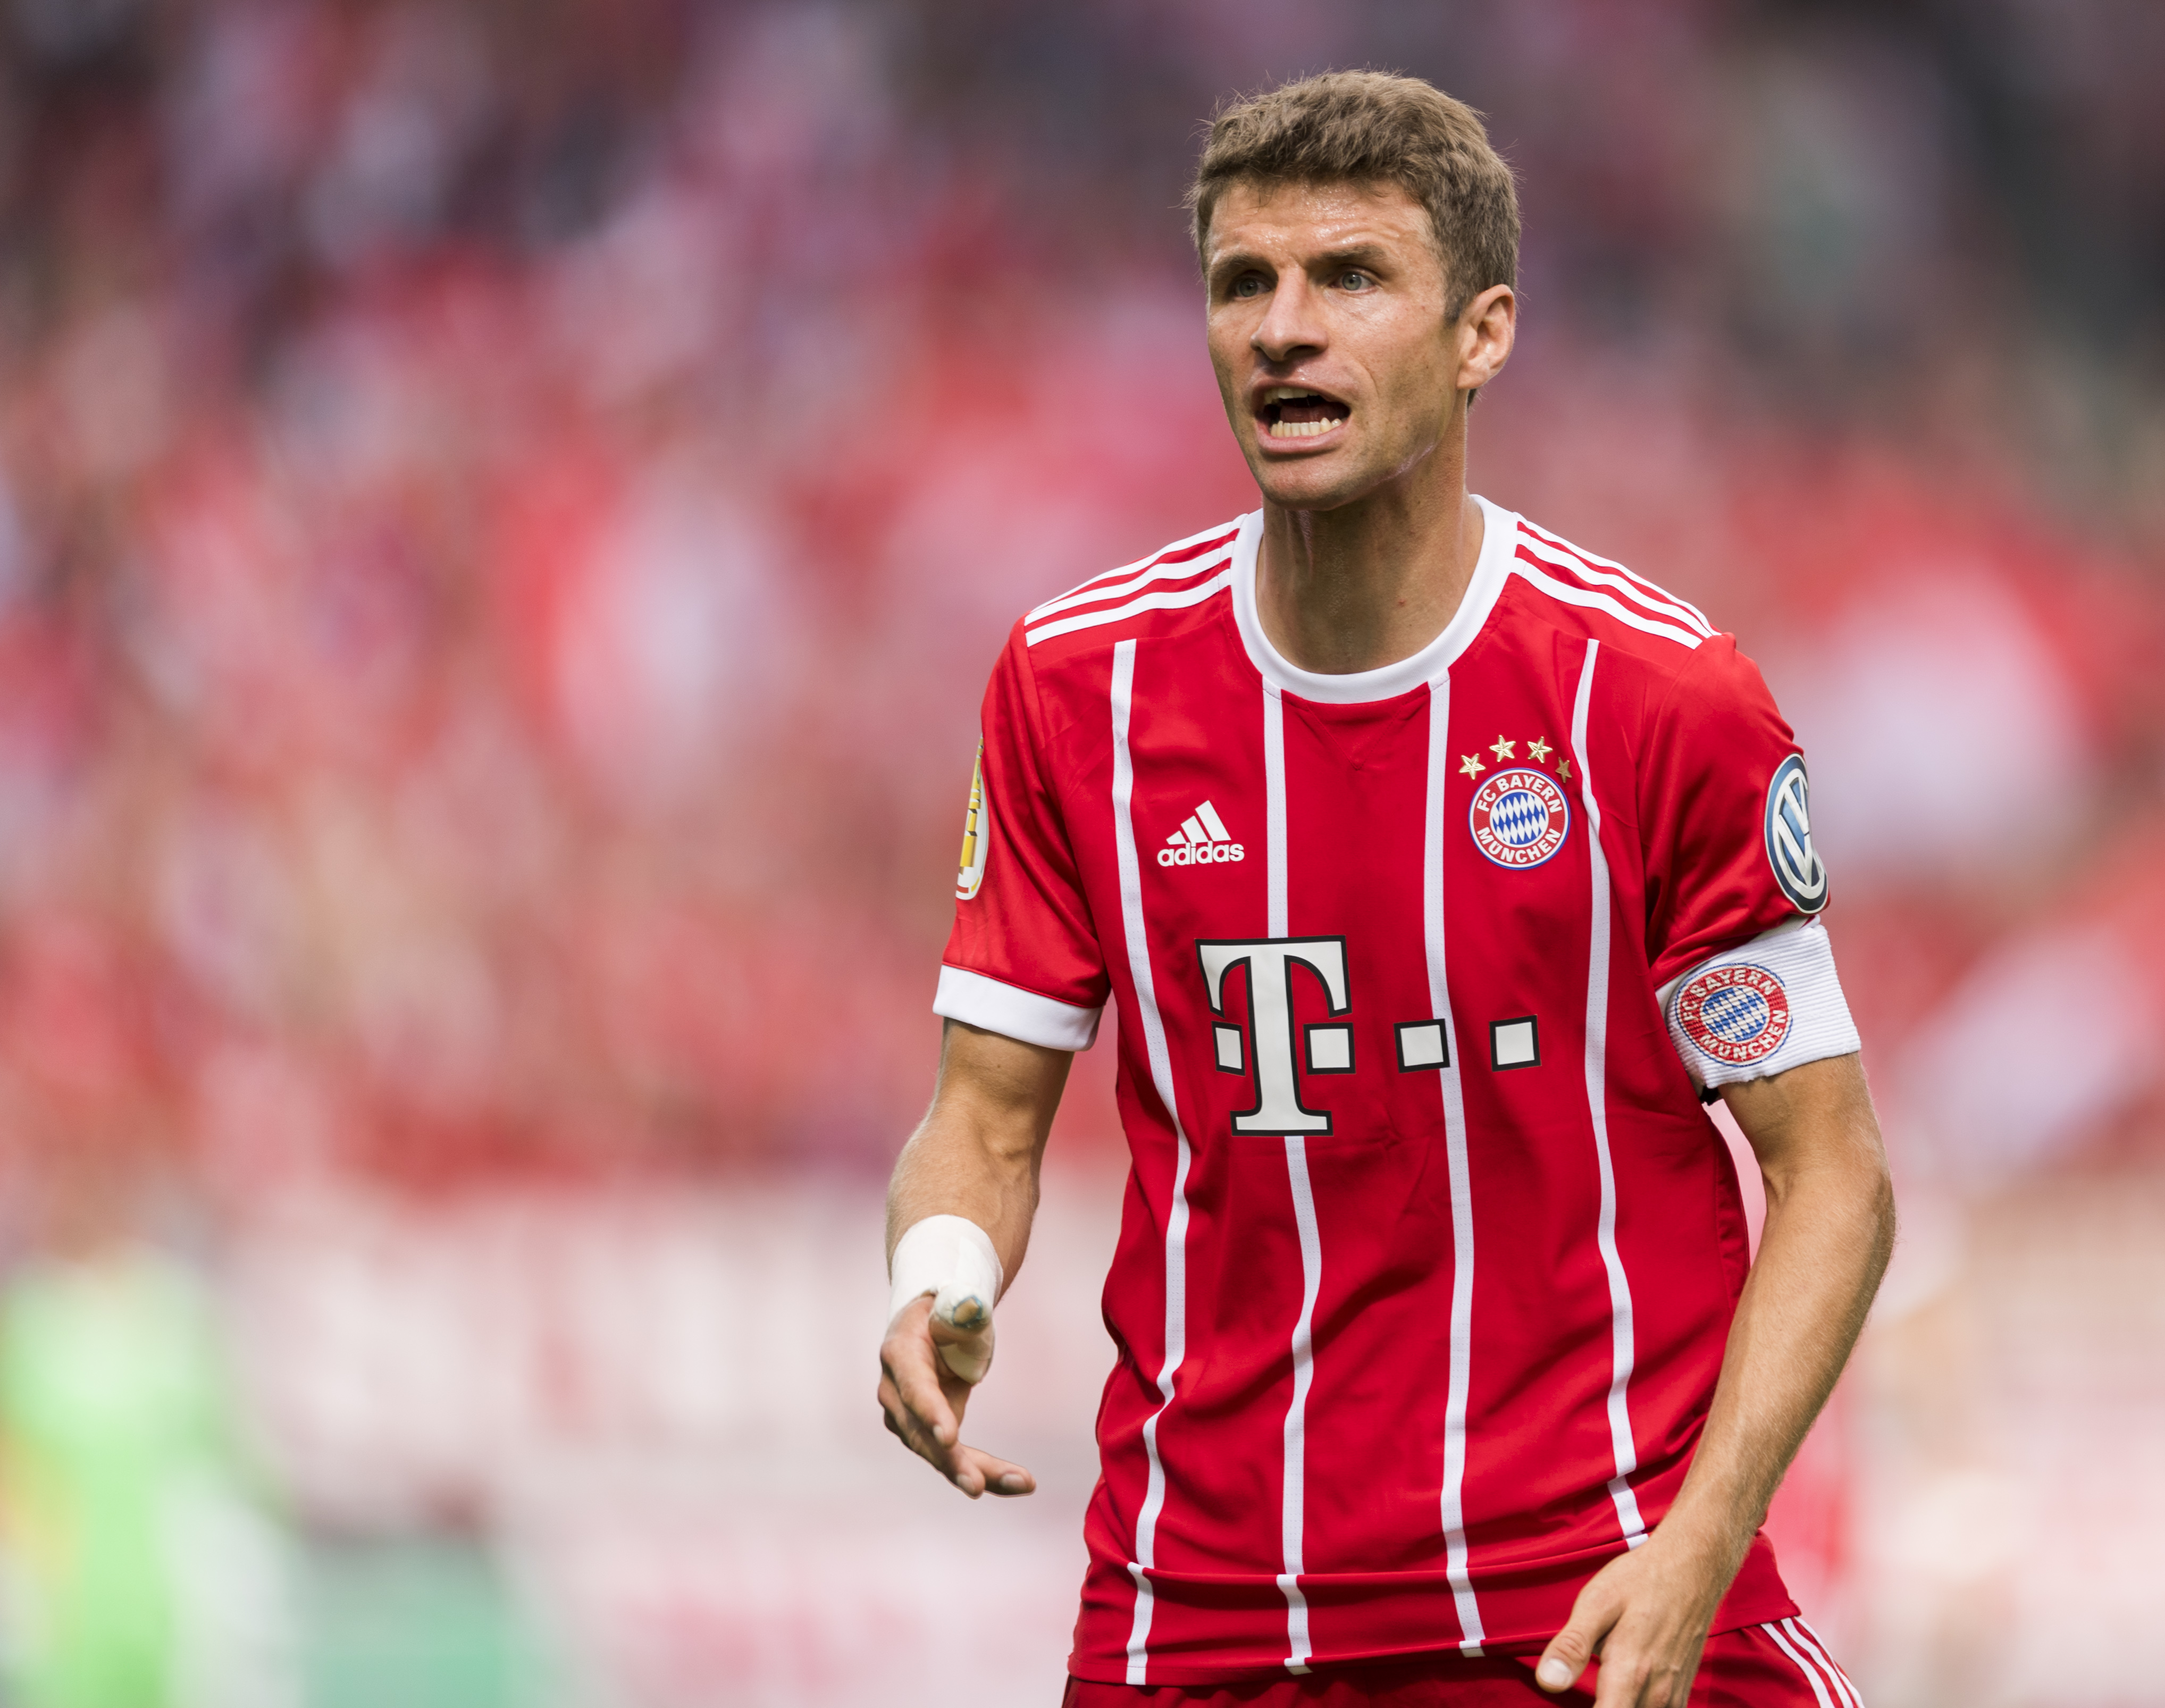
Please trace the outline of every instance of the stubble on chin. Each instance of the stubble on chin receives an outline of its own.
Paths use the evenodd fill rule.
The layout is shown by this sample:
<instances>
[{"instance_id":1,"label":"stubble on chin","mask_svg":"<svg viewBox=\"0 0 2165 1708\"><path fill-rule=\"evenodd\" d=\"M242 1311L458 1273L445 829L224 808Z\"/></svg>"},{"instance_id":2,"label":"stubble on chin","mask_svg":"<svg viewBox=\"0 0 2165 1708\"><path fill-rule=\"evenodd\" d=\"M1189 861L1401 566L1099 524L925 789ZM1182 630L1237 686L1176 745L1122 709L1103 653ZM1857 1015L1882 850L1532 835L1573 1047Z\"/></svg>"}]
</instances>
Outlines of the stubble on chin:
<instances>
[{"instance_id":1,"label":"stubble on chin","mask_svg":"<svg viewBox=\"0 0 2165 1708\"><path fill-rule=\"evenodd\" d=\"M1266 502L1283 509L1324 512L1336 509L1357 501L1380 483L1372 472L1353 466L1350 460L1336 456L1274 463L1251 451L1249 460L1251 472Z\"/></svg>"}]
</instances>

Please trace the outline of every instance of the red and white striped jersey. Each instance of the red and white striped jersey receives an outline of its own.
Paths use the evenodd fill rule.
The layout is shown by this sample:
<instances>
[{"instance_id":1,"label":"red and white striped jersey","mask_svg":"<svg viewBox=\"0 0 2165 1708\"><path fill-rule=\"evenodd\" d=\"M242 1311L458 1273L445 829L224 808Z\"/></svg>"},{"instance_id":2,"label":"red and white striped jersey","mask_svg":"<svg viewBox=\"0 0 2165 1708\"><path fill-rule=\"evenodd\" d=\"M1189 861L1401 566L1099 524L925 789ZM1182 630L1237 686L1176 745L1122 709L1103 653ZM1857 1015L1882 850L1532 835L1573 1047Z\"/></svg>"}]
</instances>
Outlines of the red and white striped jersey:
<instances>
[{"instance_id":1,"label":"red and white striped jersey","mask_svg":"<svg viewBox=\"0 0 2165 1708\"><path fill-rule=\"evenodd\" d=\"M1119 1101L1134 1161L1104 1309L1119 1352L1098 1420L1103 1469L1087 1523L1090 1558L1071 1671L1104 1682L1206 1683L1435 1648L1521 1650L1546 1643L1593 1571L1657 1524L1677 1494L1708 1410L1747 1261L1746 1222L1730 1157L1680 1055L1660 997L1704 964L1824 904L1792 736L1752 664L1688 604L1484 501L1485 543L1459 613L1417 656L1354 676L1307 673L1276 653L1255 612L1259 512L1050 601L1019 622L993 676L940 1013L1057 1048L1086 1047L1109 996L1119 999ZM1748 1057L1783 999L1781 972L1695 978L1687 1031ZM1717 1631L1794 1614L1762 1537L1728 1595Z\"/></svg>"}]
</instances>

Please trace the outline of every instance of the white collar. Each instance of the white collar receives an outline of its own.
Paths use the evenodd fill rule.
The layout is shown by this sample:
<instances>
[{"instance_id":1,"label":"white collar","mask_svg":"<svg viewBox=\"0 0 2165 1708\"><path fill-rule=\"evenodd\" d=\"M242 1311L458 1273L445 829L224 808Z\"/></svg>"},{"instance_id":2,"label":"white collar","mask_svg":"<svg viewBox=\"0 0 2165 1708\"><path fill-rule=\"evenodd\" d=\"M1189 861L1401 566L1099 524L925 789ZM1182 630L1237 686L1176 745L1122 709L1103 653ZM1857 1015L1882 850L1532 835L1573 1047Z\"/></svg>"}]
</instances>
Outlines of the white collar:
<instances>
[{"instance_id":1,"label":"white collar","mask_svg":"<svg viewBox=\"0 0 2165 1708\"><path fill-rule=\"evenodd\" d=\"M1335 704L1359 704L1389 699L1441 677L1483 626L1504 582L1515 547L1520 517L1474 494L1484 514L1484 538L1478 561L1456 613L1444 629L1415 654L1378 668L1351 673L1318 673L1300 668L1282 656L1263 632L1257 611L1256 583L1263 514L1260 509L1243 517L1230 563L1234 614L1248 657L1269 686L1311 700Z\"/></svg>"}]
</instances>

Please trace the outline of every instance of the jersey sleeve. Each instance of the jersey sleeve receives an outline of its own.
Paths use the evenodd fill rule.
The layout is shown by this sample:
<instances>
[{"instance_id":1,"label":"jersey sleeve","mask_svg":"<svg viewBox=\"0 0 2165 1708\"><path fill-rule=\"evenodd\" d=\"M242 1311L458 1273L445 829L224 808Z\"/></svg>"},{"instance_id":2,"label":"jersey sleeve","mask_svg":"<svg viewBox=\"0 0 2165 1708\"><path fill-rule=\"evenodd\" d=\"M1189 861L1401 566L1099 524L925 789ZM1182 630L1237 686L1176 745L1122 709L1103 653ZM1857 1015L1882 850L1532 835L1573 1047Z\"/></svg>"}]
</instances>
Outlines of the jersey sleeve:
<instances>
[{"instance_id":1,"label":"jersey sleeve","mask_svg":"<svg viewBox=\"0 0 2165 1708\"><path fill-rule=\"evenodd\" d=\"M944 957L934 1011L942 1015L1041 1046L1076 1052L1092 1046L1109 987L1103 955L1058 801L1047 774L1034 678L1019 628L995 668L983 702L977 762L971 788L957 880L956 919Z\"/></svg>"},{"instance_id":2,"label":"jersey sleeve","mask_svg":"<svg viewBox=\"0 0 2165 1708\"><path fill-rule=\"evenodd\" d=\"M1654 717L1639 802L1648 883L1648 949L1666 1023L1682 1062L1703 1092L1859 1048L1858 1039L1834 965L1831 943L1817 915L1829 898L1826 875L1810 841L1808 778L1796 742L1757 668L1725 635L1707 642Z\"/></svg>"},{"instance_id":3,"label":"jersey sleeve","mask_svg":"<svg viewBox=\"0 0 2165 1708\"><path fill-rule=\"evenodd\" d=\"M1647 952L1657 988L1717 952L1820 911L1828 898L1825 873L1810 846L1807 786L1797 741L1757 669L1726 635L1717 635L1703 645L1653 713L1642 751L1637 802L1646 875Z\"/></svg>"}]
</instances>

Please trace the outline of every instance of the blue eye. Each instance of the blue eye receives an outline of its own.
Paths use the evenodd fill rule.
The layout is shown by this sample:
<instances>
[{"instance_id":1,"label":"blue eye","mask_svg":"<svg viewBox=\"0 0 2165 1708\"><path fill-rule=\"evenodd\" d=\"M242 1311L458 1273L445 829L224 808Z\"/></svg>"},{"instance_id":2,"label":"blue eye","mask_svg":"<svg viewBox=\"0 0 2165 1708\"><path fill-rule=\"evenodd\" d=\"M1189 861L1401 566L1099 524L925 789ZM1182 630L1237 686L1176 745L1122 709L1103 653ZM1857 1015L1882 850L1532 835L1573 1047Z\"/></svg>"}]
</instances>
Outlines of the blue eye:
<instances>
[{"instance_id":1,"label":"blue eye","mask_svg":"<svg viewBox=\"0 0 2165 1708\"><path fill-rule=\"evenodd\" d=\"M1264 281L1253 274L1244 276L1235 282L1231 289L1231 294L1236 298L1252 298L1263 293Z\"/></svg>"},{"instance_id":2,"label":"blue eye","mask_svg":"<svg viewBox=\"0 0 2165 1708\"><path fill-rule=\"evenodd\" d=\"M1373 282L1366 273L1356 270L1349 270L1341 277L1340 283L1342 288L1356 291L1368 288Z\"/></svg>"}]
</instances>

